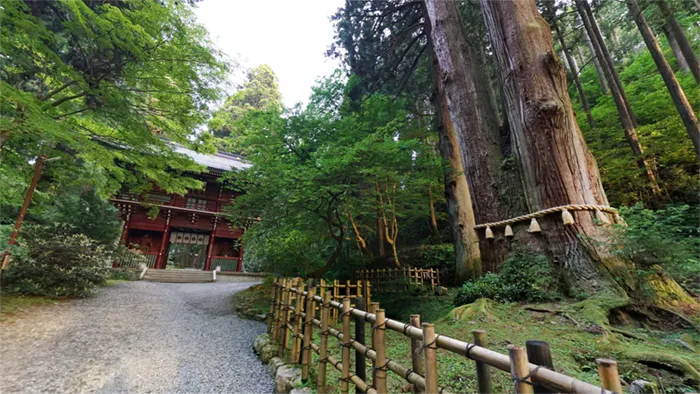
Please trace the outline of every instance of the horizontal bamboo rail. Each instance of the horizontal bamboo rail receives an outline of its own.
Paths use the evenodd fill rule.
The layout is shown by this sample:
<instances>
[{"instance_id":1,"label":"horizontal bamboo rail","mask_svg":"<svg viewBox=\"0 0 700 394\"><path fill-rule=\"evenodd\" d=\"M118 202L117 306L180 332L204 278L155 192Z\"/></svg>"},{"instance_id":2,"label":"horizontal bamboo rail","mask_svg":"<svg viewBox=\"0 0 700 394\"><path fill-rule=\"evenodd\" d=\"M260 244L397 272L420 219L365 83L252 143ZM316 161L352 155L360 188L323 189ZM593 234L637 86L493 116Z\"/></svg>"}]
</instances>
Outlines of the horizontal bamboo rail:
<instances>
[{"instance_id":1,"label":"horizontal bamboo rail","mask_svg":"<svg viewBox=\"0 0 700 394\"><path fill-rule=\"evenodd\" d=\"M563 393L619 394L619 381L616 386L613 380L618 379L617 370L611 371L612 360L599 361L601 378L606 389L528 362L527 355L518 347L514 347L510 355L502 354L481 346L435 333L432 324L424 324L420 327L383 317L384 311L373 306L370 313L351 307L344 311L343 304L348 308L350 301L346 296L343 303L332 301L329 294L315 295L313 290L301 291L291 285L291 279L275 279L270 327L273 338L281 345L287 341L284 336L295 328L288 319L290 315L303 320L312 327L321 329L321 346L311 343L312 329L292 335L309 344L308 348L319 355L319 374L319 393L325 393L325 366L329 363L344 374L343 383L352 383L361 391L373 394L386 394L386 390L377 376L384 371L391 371L413 385L415 393L436 394L450 394L443 388L435 389L436 385L438 349L443 349L512 375L517 390L526 393L533 383ZM380 331L389 329L415 341L419 341L424 344L419 349L423 356L424 370L423 375L396 362L384 358L386 344ZM375 381L371 384L343 368L343 362L328 354L323 348L329 336L337 339L345 349L352 349L363 354L375 363ZM373 324L373 334L372 347L364 345L352 338L346 338L344 332L349 334L349 322L353 319L357 322ZM339 311L344 318L342 330L331 327L324 321L333 309ZM289 300L288 293L298 293L300 297L310 297L311 302L306 303L298 301L294 307ZM302 367L310 368L311 357L305 357L302 361ZM490 387L490 381L479 381L479 387ZM485 343L485 332L479 331L480 342ZM489 374L477 374L478 379L489 379ZM314 318L317 310L321 311L321 320ZM430 335L428 343L423 339L425 334ZM315 302L320 308L308 307ZM377 325L378 315L382 324ZM343 356L349 360L345 351ZM296 282L300 287L302 282ZM347 386L343 385L344 392Z\"/></svg>"}]
</instances>

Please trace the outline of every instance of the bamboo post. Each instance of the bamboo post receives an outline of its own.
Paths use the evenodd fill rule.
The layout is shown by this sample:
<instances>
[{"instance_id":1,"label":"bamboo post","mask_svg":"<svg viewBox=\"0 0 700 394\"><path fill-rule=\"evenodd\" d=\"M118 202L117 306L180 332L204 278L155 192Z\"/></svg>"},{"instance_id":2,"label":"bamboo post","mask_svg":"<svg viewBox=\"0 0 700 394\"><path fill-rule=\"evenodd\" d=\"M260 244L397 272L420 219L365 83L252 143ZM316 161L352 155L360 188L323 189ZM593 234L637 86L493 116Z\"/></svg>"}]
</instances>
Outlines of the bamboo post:
<instances>
[{"instance_id":1,"label":"bamboo post","mask_svg":"<svg viewBox=\"0 0 700 394\"><path fill-rule=\"evenodd\" d=\"M294 328L292 338L293 340L292 344L291 361L298 364L299 360L302 340L299 338L299 334L304 332L302 326L303 328L302 319L300 314L304 305L304 284L297 286L297 293L295 309L295 321ZM308 313L308 308L305 312Z\"/></svg>"},{"instance_id":2,"label":"bamboo post","mask_svg":"<svg viewBox=\"0 0 700 394\"><path fill-rule=\"evenodd\" d=\"M273 278L273 290L272 301L270 309L270 320L268 333L269 333L274 341L276 338L276 320L278 316L277 312L278 294L278 278Z\"/></svg>"},{"instance_id":3,"label":"bamboo post","mask_svg":"<svg viewBox=\"0 0 700 394\"><path fill-rule=\"evenodd\" d=\"M387 394L387 367L385 334L386 324L385 311L378 308L375 310L376 318L375 326L373 328L373 344L376 353L374 369L374 385L377 391L377 394Z\"/></svg>"},{"instance_id":4,"label":"bamboo post","mask_svg":"<svg viewBox=\"0 0 700 394\"><path fill-rule=\"evenodd\" d=\"M286 279L282 278L278 283L278 301L276 307L276 318L274 335L274 339L279 343L281 342L281 331L282 313L283 309L282 308L284 297L284 288Z\"/></svg>"},{"instance_id":5,"label":"bamboo post","mask_svg":"<svg viewBox=\"0 0 700 394\"><path fill-rule=\"evenodd\" d=\"M290 304L291 287L292 281L290 278L285 281L285 292L284 292L282 316L283 318L281 323L282 325L282 343L279 354L283 355L285 350L289 348L289 331L288 326L290 314L289 308Z\"/></svg>"},{"instance_id":6,"label":"bamboo post","mask_svg":"<svg viewBox=\"0 0 700 394\"><path fill-rule=\"evenodd\" d=\"M371 313L372 313L371 304L371 282L368 280L363 281L365 288L364 295L365 293L366 310L367 310Z\"/></svg>"},{"instance_id":7,"label":"bamboo post","mask_svg":"<svg viewBox=\"0 0 700 394\"><path fill-rule=\"evenodd\" d=\"M306 312L304 326L304 336L302 352L302 382L306 382L308 379L310 366L312 357L311 351L311 344L313 336L313 325L315 305L314 298L316 294L316 287L310 287L307 294L306 301Z\"/></svg>"},{"instance_id":8,"label":"bamboo post","mask_svg":"<svg viewBox=\"0 0 700 394\"><path fill-rule=\"evenodd\" d=\"M319 394L327 394L326 383L327 357L328 355L328 335L330 312L330 306L331 296L330 292L325 292L323 296L323 301L321 307L321 339L319 351L319 357L318 378L317 385Z\"/></svg>"},{"instance_id":9,"label":"bamboo post","mask_svg":"<svg viewBox=\"0 0 700 394\"><path fill-rule=\"evenodd\" d=\"M437 356L437 349L435 329L433 324L429 323L422 323L423 340L424 344L423 346L425 375L425 394L438 394Z\"/></svg>"},{"instance_id":10,"label":"bamboo post","mask_svg":"<svg viewBox=\"0 0 700 394\"><path fill-rule=\"evenodd\" d=\"M615 360L609 359L601 359L596 360L598 367L599 374L601 379L602 386L606 389L618 393L623 393L621 384L618 372L617 363Z\"/></svg>"},{"instance_id":11,"label":"bamboo post","mask_svg":"<svg viewBox=\"0 0 700 394\"><path fill-rule=\"evenodd\" d=\"M493 392L490 374L490 369L488 364L478 361L476 361L477 380L478 380L479 393L484 394L490 394ZM481 347L487 348L488 344L486 332L485 330L473 330L472 332L474 339L474 344Z\"/></svg>"},{"instance_id":12,"label":"bamboo post","mask_svg":"<svg viewBox=\"0 0 700 394\"><path fill-rule=\"evenodd\" d=\"M350 332L350 298L346 297L343 300L343 310L342 314L343 334L342 362L341 381L341 394L348 394L349 389L350 371L350 339L351 341Z\"/></svg>"},{"instance_id":13,"label":"bamboo post","mask_svg":"<svg viewBox=\"0 0 700 394\"><path fill-rule=\"evenodd\" d=\"M528 340L526 343L526 347L528 359L533 364L544 367L551 370L554 370L552 357L549 345L545 341ZM535 385L534 390L535 394L554 394L554 391L540 385Z\"/></svg>"},{"instance_id":14,"label":"bamboo post","mask_svg":"<svg viewBox=\"0 0 700 394\"><path fill-rule=\"evenodd\" d=\"M366 361L364 353L356 350L355 355L355 373L361 380L366 381ZM362 345L365 345L365 322L363 317L355 317L355 334L354 338L356 342ZM362 297L357 297L355 301L356 309L361 311L365 311L365 299ZM364 392L358 387L356 387L356 393L360 394ZM362 288L358 283L358 289Z\"/></svg>"},{"instance_id":15,"label":"bamboo post","mask_svg":"<svg viewBox=\"0 0 700 394\"><path fill-rule=\"evenodd\" d=\"M424 375L424 370L422 354L423 346L423 342L420 340L411 338L411 353L412 365L411 369L416 373L420 375ZM420 315L418 314L411 314L410 317L410 325L417 328L421 328ZM420 389L414 384L414 394L420 394L425 391Z\"/></svg>"},{"instance_id":16,"label":"bamboo post","mask_svg":"<svg viewBox=\"0 0 700 394\"><path fill-rule=\"evenodd\" d=\"M530 377L529 376L529 364L525 348L514 345L508 345L508 350L510 359L511 373L515 383L515 393L520 394L533 394L534 392Z\"/></svg>"}]
</instances>

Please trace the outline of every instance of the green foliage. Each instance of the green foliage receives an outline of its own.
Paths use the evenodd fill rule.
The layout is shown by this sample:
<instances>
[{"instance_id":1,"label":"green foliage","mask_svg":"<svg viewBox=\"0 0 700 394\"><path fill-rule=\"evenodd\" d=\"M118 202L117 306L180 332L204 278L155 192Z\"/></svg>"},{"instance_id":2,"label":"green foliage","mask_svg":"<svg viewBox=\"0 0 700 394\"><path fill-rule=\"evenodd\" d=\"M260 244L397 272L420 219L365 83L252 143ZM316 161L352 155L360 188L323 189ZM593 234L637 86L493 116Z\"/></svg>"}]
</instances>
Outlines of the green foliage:
<instances>
[{"instance_id":1,"label":"green foliage","mask_svg":"<svg viewBox=\"0 0 700 394\"><path fill-rule=\"evenodd\" d=\"M356 250L353 241L357 236L350 220L355 222L358 233L369 241L375 240L377 216L385 216L390 226L395 217L400 230L408 218L428 217L427 190L438 182L442 164L431 145L424 144L425 131L405 110L405 102L377 94L364 100L358 108L351 108L346 96L342 78L338 74L319 84L306 109L296 108L281 114L278 110L248 112L241 122L240 134L233 142L249 149L248 158L253 165L250 169L231 175L232 188L247 191L235 201L232 211L238 218L258 217L262 218L244 236L247 262L257 262L285 275L323 274L340 259L348 262L357 254L370 255L369 249Z\"/></svg>"},{"instance_id":2,"label":"green foliage","mask_svg":"<svg viewBox=\"0 0 700 394\"><path fill-rule=\"evenodd\" d=\"M23 242L27 250L27 256L23 258L16 258L3 276L4 290L11 294L22 295L58 297L84 297L92 294L96 290L96 286L105 282L105 266L107 255L103 248L82 234L65 234L63 226L31 226L24 229L23 236Z\"/></svg>"},{"instance_id":3,"label":"green foliage","mask_svg":"<svg viewBox=\"0 0 700 394\"><path fill-rule=\"evenodd\" d=\"M156 1L103 2L67 0L44 2L11 1L3 3L0 30L0 45L3 49L0 65L2 75L0 105L0 143L3 153L0 175L6 183L0 190L0 203L3 207L20 205L32 172L30 160L42 154L63 159L46 165L44 178L65 185L92 185L100 196L106 197L123 187L138 192L151 189L154 184L169 192L184 193L187 189L201 186L200 182L180 175L187 171L200 171L201 167L184 155L173 152L166 139L201 149L208 149L205 143L193 144L197 128L209 117L211 103L218 99L220 81L224 79L227 67L220 53L214 49L204 28L196 23L191 3L172 0Z\"/></svg>"},{"instance_id":4,"label":"green foliage","mask_svg":"<svg viewBox=\"0 0 700 394\"><path fill-rule=\"evenodd\" d=\"M612 230L611 247L618 256L634 262L639 275L645 275L657 272L656 265L661 267L687 289L696 292L700 291L700 257L697 252L700 248L700 228L698 224L700 209L696 206L692 207L685 205L669 205L663 209L655 210L646 209L640 204L620 210L628 225L626 228L616 227Z\"/></svg>"},{"instance_id":5,"label":"green foliage","mask_svg":"<svg viewBox=\"0 0 700 394\"><path fill-rule=\"evenodd\" d=\"M139 280L140 270L124 268L110 268L106 270L105 279L113 281L132 281Z\"/></svg>"},{"instance_id":6,"label":"green foliage","mask_svg":"<svg viewBox=\"0 0 700 394\"><path fill-rule=\"evenodd\" d=\"M417 267L439 269L441 273L442 281L441 283L447 286L455 285L457 280L455 263L454 244L423 245L404 251L401 255L402 260L411 265Z\"/></svg>"},{"instance_id":7,"label":"green foliage","mask_svg":"<svg viewBox=\"0 0 700 394\"><path fill-rule=\"evenodd\" d=\"M487 298L499 301L526 302L541 302L560 299L559 282L557 277L549 266L549 262L545 256L516 250L504 263L499 274L487 273L482 277L465 283L456 295L454 302L456 306L469 304L480 298Z\"/></svg>"}]
</instances>

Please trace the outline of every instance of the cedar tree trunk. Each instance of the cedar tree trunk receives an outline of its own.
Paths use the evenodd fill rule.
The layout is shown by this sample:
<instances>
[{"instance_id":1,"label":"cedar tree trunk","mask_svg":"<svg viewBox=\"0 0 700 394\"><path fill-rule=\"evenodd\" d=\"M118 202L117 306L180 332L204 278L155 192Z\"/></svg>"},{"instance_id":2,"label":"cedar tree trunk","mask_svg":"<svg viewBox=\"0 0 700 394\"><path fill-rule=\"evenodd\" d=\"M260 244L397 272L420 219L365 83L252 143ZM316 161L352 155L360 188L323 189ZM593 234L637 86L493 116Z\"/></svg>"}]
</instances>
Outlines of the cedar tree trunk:
<instances>
[{"instance_id":1,"label":"cedar tree trunk","mask_svg":"<svg viewBox=\"0 0 700 394\"><path fill-rule=\"evenodd\" d=\"M700 65L697 57L689 41L684 33L682 28L665 0L660 0L656 2L666 22L666 26L667 26L680 49L697 83L700 83Z\"/></svg>"},{"instance_id":2,"label":"cedar tree trunk","mask_svg":"<svg viewBox=\"0 0 700 394\"><path fill-rule=\"evenodd\" d=\"M696 150L696 154L700 157L700 126L697 118L670 66L665 58L661 49L654 35L646 21L636 0L626 0L628 8L646 44L671 96L688 134Z\"/></svg>"}]
</instances>

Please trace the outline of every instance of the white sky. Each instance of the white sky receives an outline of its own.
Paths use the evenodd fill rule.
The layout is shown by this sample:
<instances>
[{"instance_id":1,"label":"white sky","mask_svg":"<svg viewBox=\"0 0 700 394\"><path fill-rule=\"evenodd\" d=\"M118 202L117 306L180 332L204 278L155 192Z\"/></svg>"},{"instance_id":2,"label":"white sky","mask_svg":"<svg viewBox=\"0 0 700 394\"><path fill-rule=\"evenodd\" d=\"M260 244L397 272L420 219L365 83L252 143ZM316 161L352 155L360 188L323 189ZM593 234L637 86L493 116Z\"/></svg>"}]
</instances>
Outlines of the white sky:
<instances>
[{"instance_id":1,"label":"white sky","mask_svg":"<svg viewBox=\"0 0 700 394\"><path fill-rule=\"evenodd\" d=\"M203 0L198 3L195 12L199 21L209 30L212 40L231 58L239 61L245 69L261 64L269 64L277 76L283 100L286 106L292 106L298 102L306 103L317 78L331 74L338 65L337 60L325 58L325 53L333 39L333 29L329 18L344 2L340 0ZM232 81L239 84L240 76ZM234 90L232 85L230 94Z\"/></svg>"}]
</instances>

